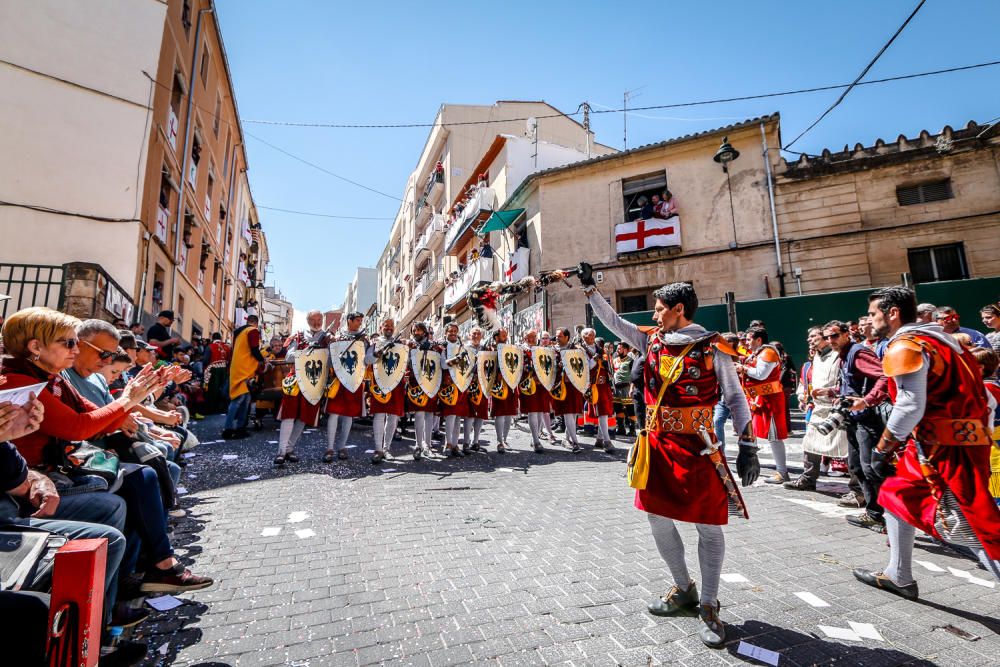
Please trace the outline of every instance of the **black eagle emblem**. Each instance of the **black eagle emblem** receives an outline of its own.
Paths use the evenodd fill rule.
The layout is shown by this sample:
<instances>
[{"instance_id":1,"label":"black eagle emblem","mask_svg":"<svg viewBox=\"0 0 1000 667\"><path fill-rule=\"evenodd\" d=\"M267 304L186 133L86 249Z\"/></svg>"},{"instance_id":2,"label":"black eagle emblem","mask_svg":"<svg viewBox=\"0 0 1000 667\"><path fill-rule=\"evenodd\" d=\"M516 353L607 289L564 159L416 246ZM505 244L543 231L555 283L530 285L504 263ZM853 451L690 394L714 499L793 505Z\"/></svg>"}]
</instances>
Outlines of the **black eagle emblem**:
<instances>
[{"instance_id":1,"label":"black eagle emblem","mask_svg":"<svg viewBox=\"0 0 1000 667\"><path fill-rule=\"evenodd\" d=\"M395 369L399 365L400 357L399 352L392 352L382 356L383 366L387 374L391 376Z\"/></svg>"},{"instance_id":2,"label":"black eagle emblem","mask_svg":"<svg viewBox=\"0 0 1000 667\"><path fill-rule=\"evenodd\" d=\"M513 373L517 369L518 363L517 363L519 358L517 354L513 352L507 352L504 356L504 360L509 372Z\"/></svg>"},{"instance_id":3,"label":"black eagle emblem","mask_svg":"<svg viewBox=\"0 0 1000 667\"><path fill-rule=\"evenodd\" d=\"M323 362L316 360L310 360L305 362L304 366L304 370L307 378L312 385L318 385L323 376Z\"/></svg>"},{"instance_id":4,"label":"black eagle emblem","mask_svg":"<svg viewBox=\"0 0 1000 667\"><path fill-rule=\"evenodd\" d=\"M584 364L583 360L578 357L574 357L569 360L569 365L572 370L577 376L582 377L584 372Z\"/></svg>"}]
</instances>

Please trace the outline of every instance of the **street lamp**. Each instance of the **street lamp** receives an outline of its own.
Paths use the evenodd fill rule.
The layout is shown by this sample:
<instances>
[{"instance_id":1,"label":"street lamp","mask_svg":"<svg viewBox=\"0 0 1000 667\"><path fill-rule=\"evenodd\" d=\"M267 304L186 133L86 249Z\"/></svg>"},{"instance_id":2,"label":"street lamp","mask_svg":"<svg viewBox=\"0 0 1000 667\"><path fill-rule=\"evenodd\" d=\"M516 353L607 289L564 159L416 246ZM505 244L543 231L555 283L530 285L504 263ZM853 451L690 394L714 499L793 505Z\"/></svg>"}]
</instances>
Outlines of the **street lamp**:
<instances>
[{"instance_id":1,"label":"street lamp","mask_svg":"<svg viewBox=\"0 0 1000 667\"><path fill-rule=\"evenodd\" d=\"M730 175L729 173L728 164L739 158L740 154L728 141L727 136L722 139L722 144L713 157L714 161L722 165L723 170L726 174L730 201L734 238L730 247L734 248L738 247L737 233Z\"/></svg>"}]
</instances>

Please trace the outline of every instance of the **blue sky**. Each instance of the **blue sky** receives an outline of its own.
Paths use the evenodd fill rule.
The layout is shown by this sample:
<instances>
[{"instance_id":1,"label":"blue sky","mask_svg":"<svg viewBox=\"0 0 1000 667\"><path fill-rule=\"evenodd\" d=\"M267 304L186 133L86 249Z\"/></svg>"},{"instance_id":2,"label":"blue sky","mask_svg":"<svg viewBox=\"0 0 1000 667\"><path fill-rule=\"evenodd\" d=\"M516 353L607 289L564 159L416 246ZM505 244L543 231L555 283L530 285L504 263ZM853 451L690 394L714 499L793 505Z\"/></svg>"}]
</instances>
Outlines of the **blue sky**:
<instances>
[{"instance_id":1,"label":"blue sky","mask_svg":"<svg viewBox=\"0 0 1000 667\"><path fill-rule=\"evenodd\" d=\"M253 124L247 120L365 123L432 122L440 103L490 104L500 99L542 99L569 113L586 99L595 110L621 107L623 91L638 89L629 106L644 106L745 95L851 82L916 5L916 1L767 2L503 2L273 2L266 0L216 0L245 131L328 170L394 196L400 196L429 130L425 129L314 129ZM338 305L357 265L374 266L384 245L399 202L332 178L247 136L250 179L257 205L382 220L338 220L259 210L270 244L272 271L268 277L302 310ZM920 132L1000 117L1000 65L971 71L856 88L846 100L793 147L809 153ZM994 27L1000 23L1000 4L989 0L929 1L866 77L877 78L1000 60ZM803 95L629 114L630 147L781 111L783 141L790 141L840 95L838 90ZM598 142L622 148L622 113L605 113L592 117Z\"/></svg>"}]
</instances>

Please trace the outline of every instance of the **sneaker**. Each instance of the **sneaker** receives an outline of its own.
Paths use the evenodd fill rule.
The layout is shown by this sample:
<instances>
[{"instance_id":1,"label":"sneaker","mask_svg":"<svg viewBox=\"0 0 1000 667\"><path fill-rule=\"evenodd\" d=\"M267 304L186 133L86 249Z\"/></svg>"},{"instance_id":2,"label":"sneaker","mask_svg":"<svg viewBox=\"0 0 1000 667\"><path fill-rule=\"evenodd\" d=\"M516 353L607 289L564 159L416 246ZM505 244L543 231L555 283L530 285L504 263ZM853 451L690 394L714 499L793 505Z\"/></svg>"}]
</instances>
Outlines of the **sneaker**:
<instances>
[{"instance_id":1,"label":"sneaker","mask_svg":"<svg viewBox=\"0 0 1000 667\"><path fill-rule=\"evenodd\" d=\"M433 454L433 453L430 447L424 447L422 452L424 457L430 459L428 458L432 458Z\"/></svg>"},{"instance_id":2,"label":"sneaker","mask_svg":"<svg viewBox=\"0 0 1000 667\"><path fill-rule=\"evenodd\" d=\"M540 441L536 443L534 443L533 448L535 453L543 453L546 451Z\"/></svg>"},{"instance_id":3,"label":"sneaker","mask_svg":"<svg viewBox=\"0 0 1000 667\"><path fill-rule=\"evenodd\" d=\"M846 493L838 500L837 505L841 507L854 508L858 508L863 507L865 503L863 496L855 494L856 493L850 491Z\"/></svg>"},{"instance_id":4,"label":"sneaker","mask_svg":"<svg viewBox=\"0 0 1000 667\"><path fill-rule=\"evenodd\" d=\"M112 616L110 625L125 628L132 627L141 623L149 617L149 611L143 607L129 607L122 604L116 604Z\"/></svg>"},{"instance_id":5,"label":"sneaker","mask_svg":"<svg viewBox=\"0 0 1000 667\"><path fill-rule=\"evenodd\" d=\"M148 646L144 643L127 640L119 640L117 644L113 647L102 647L99 662L99 667L130 667L138 664L145 659L148 653Z\"/></svg>"},{"instance_id":6,"label":"sneaker","mask_svg":"<svg viewBox=\"0 0 1000 667\"><path fill-rule=\"evenodd\" d=\"M583 449L579 444L580 443L571 443L570 448L571 453L576 454L580 453L584 450Z\"/></svg>"},{"instance_id":7,"label":"sneaker","mask_svg":"<svg viewBox=\"0 0 1000 667\"><path fill-rule=\"evenodd\" d=\"M200 590L210 586L215 582L211 578L194 575L180 563L172 568L165 570L154 567L149 568L145 574L140 588L142 592L179 593Z\"/></svg>"},{"instance_id":8,"label":"sneaker","mask_svg":"<svg viewBox=\"0 0 1000 667\"><path fill-rule=\"evenodd\" d=\"M864 569L858 568L853 570L853 575L861 582L874 587L891 592L904 598L910 600L917 600L919 595L918 585L915 581L905 585L900 585L894 582L881 571L871 571Z\"/></svg>"},{"instance_id":9,"label":"sneaker","mask_svg":"<svg viewBox=\"0 0 1000 667\"><path fill-rule=\"evenodd\" d=\"M236 439L236 431L233 429L224 429L221 434L222 439L227 440Z\"/></svg>"},{"instance_id":10,"label":"sneaker","mask_svg":"<svg viewBox=\"0 0 1000 667\"><path fill-rule=\"evenodd\" d=\"M463 445L462 450L463 455L467 456L471 455L473 451L471 446L469 445Z\"/></svg>"},{"instance_id":11,"label":"sneaker","mask_svg":"<svg viewBox=\"0 0 1000 667\"><path fill-rule=\"evenodd\" d=\"M816 490L816 483L803 477L800 477L795 480L783 483L783 487L791 490L814 491Z\"/></svg>"},{"instance_id":12,"label":"sneaker","mask_svg":"<svg viewBox=\"0 0 1000 667\"><path fill-rule=\"evenodd\" d=\"M244 439L250 437L249 430L244 427L243 428L239 428L235 430L234 435L234 439Z\"/></svg>"},{"instance_id":13,"label":"sneaker","mask_svg":"<svg viewBox=\"0 0 1000 667\"><path fill-rule=\"evenodd\" d=\"M719 617L720 604L716 601L715 605L707 604L701 604L699 608L699 616L703 625L699 631L699 637L703 643L710 648L719 648L725 643L726 635L725 625Z\"/></svg>"},{"instance_id":14,"label":"sneaker","mask_svg":"<svg viewBox=\"0 0 1000 667\"><path fill-rule=\"evenodd\" d=\"M790 481L790 476L786 473L783 475L776 471L772 476L764 480L766 484L778 485L782 485L786 482Z\"/></svg>"},{"instance_id":15,"label":"sneaker","mask_svg":"<svg viewBox=\"0 0 1000 667\"><path fill-rule=\"evenodd\" d=\"M376 465L380 464L385 460L385 455L383 451L377 449L371 458L371 464Z\"/></svg>"},{"instance_id":16,"label":"sneaker","mask_svg":"<svg viewBox=\"0 0 1000 667\"><path fill-rule=\"evenodd\" d=\"M287 459L283 456L280 455L276 457L275 458L273 462L276 467L281 467L285 464L286 460Z\"/></svg>"},{"instance_id":17,"label":"sneaker","mask_svg":"<svg viewBox=\"0 0 1000 667\"><path fill-rule=\"evenodd\" d=\"M650 613L657 616L695 616L698 611L699 599L696 584L692 581L685 591L674 585L665 595L658 598L649 604L647 608Z\"/></svg>"},{"instance_id":18,"label":"sneaker","mask_svg":"<svg viewBox=\"0 0 1000 667\"><path fill-rule=\"evenodd\" d=\"M604 442L604 452L607 454L614 454L616 451L614 444L609 440Z\"/></svg>"},{"instance_id":19,"label":"sneaker","mask_svg":"<svg viewBox=\"0 0 1000 667\"><path fill-rule=\"evenodd\" d=\"M872 516L865 511L858 515L851 515L846 517L846 521L850 524L859 527L866 528L878 533L884 534L886 531L884 520Z\"/></svg>"}]
</instances>

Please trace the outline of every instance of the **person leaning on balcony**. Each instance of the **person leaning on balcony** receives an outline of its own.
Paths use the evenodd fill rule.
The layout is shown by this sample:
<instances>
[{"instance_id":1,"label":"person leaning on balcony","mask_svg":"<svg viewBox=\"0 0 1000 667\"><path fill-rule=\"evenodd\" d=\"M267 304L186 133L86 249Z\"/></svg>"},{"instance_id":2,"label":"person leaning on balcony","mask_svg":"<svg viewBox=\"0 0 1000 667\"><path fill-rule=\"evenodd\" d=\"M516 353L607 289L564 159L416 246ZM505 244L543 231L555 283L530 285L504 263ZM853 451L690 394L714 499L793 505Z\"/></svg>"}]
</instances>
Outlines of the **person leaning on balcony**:
<instances>
[{"instance_id":1,"label":"person leaning on balcony","mask_svg":"<svg viewBox=\"0 0 1000 667\"><path fill-rule=\"evenodd\" d=\"M494 255L494 252L490 244L488 239L484 239L480 249L480 257L484 259L492 259Z\"/></svg>"},{"instance_id":2,"label":"person leaning on balcony","mask_svg":"<svg viewBox=\"0 0 1000 667\"><path fill-rule=\"evenodd\" d=\"M653 195L654 213L654 218L667 219L678 215L677 208L677 200L669 190L664 190L662 198L657 195Z\"/></svg>"}]
</instances>

